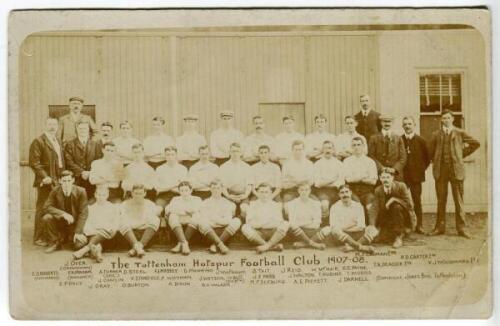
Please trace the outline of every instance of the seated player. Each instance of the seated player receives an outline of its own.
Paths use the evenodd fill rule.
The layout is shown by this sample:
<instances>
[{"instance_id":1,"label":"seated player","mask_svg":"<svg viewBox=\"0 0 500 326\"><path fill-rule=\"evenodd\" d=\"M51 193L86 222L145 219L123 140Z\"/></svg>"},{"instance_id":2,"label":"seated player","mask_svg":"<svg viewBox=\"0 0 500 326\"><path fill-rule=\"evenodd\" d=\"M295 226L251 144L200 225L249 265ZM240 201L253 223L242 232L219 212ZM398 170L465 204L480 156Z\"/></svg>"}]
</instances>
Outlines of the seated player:
<instances>
[{"instance_id":1,"label":"seated player","mask_svg":"<svg viewBox=\"0 0 500 326\"><path fill-rule=\"evenodd\" d=\"M375 161L366 155L366 145L361 137L354 137L352 141L352 149L353 155L346 158L343 162L346 183L348 183L353 194L353 199L362 203L365 210L365 216L367 215L367 211L374 199L374 190L377 179L377 167Z\"/></svg>"},{"instance_id":2,"label":"seated player","mask_svg":"<svg viewBox=\"0 0 500 326\"><path fill-rule=\"evenodd\" d=\"M230 159L221 165L219 170L220 176L223 186L223 195L237 205L241 216L245 216L246 209L248 205L249 197L251 193L253 181L250 166L241 159L241 147L239 143L232 143L230 146Z\"/></svg>"},{"instance_id":3,"label":"seated player","mask_svg":"<svg viewBox=\"0 0 500 326\"><path fill-rule=\"evenodd\" d=\"M306 154L307 158L314 162L321 158L323 153L323 145L325 141L329 141L335 143L336 139L335 135L328 132L327 123L327 119L322 113L314 117L314 126L316 130L312 133L306 135L305 140L305 144Z\"/></svg>"},{"instance_id":4,"label":"seated player","mask_svg":"<svg viewBox=\"0 0 500 326\"><path fill-rule=\"evenodd\" d=\"M150 166L154 169L161 165L165 163L165 148L170 146L174 146L175 142L173 138L165 133L165 122L164 118L156 116L152 119L151 130L151 134L145 138L143 143L144 147L144 155L146 160Z\"/></svg>"},{"instance_id":5,"label":"seated player","mask_svg":"<svg viewBox=\"0 0 500 326\"><path fill-rule=\"evenodd\" d=\"M255 130L253 134L247 136L245 139L243 160L249 164L253 165L255 163L259 161L259 149L262 145L266 145L269 149L269 155L271 160L275 161L278 159L274 153L275 143L275 138L265 132L265 122L263 116L254 116L252 120Z\"/></svg>"},{"instance_id":6,"label":"seated player","mask_svg":"<svg viewBox=\"0 0 500 326\"><path fill-rule=\"evenodd\" d=\"M344 244L344 251L348 252L354 250L370 253L374 253L374 248L369 245L379 233L376 227L372 225L366 226L364 208L359 202L352 200L352 193L348 185L341 185L339 189L340 200L333 204L330 210L330 234L337 240Z\"/></svg>"},{"instance_id":7,"label":"seated player","mask_svg":"<svg viewBox=\"0 0 500 326\"><path fill-rule=\"evenodd\" d=\"M381 232L385 234L389 239L393 240L392 248L398 248L403 246L403 239L405 235L415 228L416 224L416 216L414 211L413 204L409 190L404 183L394 180L395 169L391 168L382 168L380 175L380 180L382 184L375 189L375 198L371 207L368 212L369 216L370 224L378 226Z\"/></svg>"},{"instance_id":8,"label":"seated player","mask_svg":"<svg viewBox=\"0 0 500 326\"><path fill-rule=\"evenodd\" d=\"M325 141L323 144L323 153L321 158L314 163L314 193L315 195L321 203L323 224L326 224L328 218L330 206L339 199L338 192L338 187L344 183L344 168L342 162L335 158L334 153L334 144L330 141Z\"/></svg>"},{"instance_id":9,"label":"seated player","mask_svg":"<svg viewBox=\"0 0 500 326\"><path fill-rule=\"evenodd\" d=\"M291 233L300 241L294 243L294 248L300 248L308 246L317 249L323 250L326 246L319 241L325 240L325 235L328 235L328 229L326 226L325 230L320 230L321 218L321 205L319 201L310 198L311 186L306 181L298 185L299 197L285 204L285 209L287 214Z\"/></svg>"},{"instance_id":10,"label":"seated player","mask_svg":"<svg viewBox=\"0 0 500 326\"><path fill-rule=\"evenodd\" d=\"M109 195L109 191L107 187L103 186L98 186L95 192L95 203L89 206L89 213L84 227L83 232L89 239L88 244L73 253L74 259L80 259L81 258L90 251L91 257L93 258L99 263L103 261L101 241L112 239L115 235L120 226L120 216L119 205L113 204L107 200Z\"/></svg>"},{"instance_id":11,"label":"seated player","mask_svg":"<svg viewBox=\"0 0 500 326\"><path fill-rule=\"evenodd\" d=\"M178 158L182 165L189 169L200 159L199 148L207 145L205 137L201 135L198 131L198 116L194 114L189 114L184 116L184 125L183 134L176 138L176 145L178 149Z\"/></svg>"},{"instance_id":12,"label":"seated player","mask_svg":"<svg viewBox=\"0 0 500 326\"><path fill-rule=\"evenodd\" d=\"M125 177L121 185L126 197L130 197L130 193L134 184L140 184L144 185L146 192L146 198L150 200L155 200L155 192L154 188L155 180L155 171L149 164L144 161L144 148L141 143L137 143L132 146L132 151L134 158L132 162L127 166L125 168Z\"/></svg>"},{"instance_id":13,"label":"seated player","mask_svg":"<svg viewBox=\"0 0 500 326\"><path fill-rule=\"evenodd\" d=\"M222 196L222 183L219 179L212 181L210 187L212 196L202 202L199 217L196 223L201 234L209 238L212 243L209 250L212 253L217 253L217 249L223 254L227 254L229 250L224 243L238 231L241 225L241 220L235 216L236 208L235 204ZM219 229L224 228L220 238L214 229Z\"/></svg>"},{"instance_id":14,"label":"seated player","mask_svg":"<svg viewBox=\"0 0 500 326\"><path fill-rule=\"evenodd\" d=\"M257 196L255 186L265 182L270 184L273 190L271 197L272 198L277 201L281 201L281 171L279 165L276 164L270 161L270 150L269 146L265 145L261 145L258 150L260 161L251 166L251 171L253 175L253 183L251 200L257 199Z\"/></svg>"},{"instance_id":15,"label":"seated player","mask_svg":"<svg viewBox=\"0 0 500 326\"><path fill-rule=\"evenodd\" d=\"M59 249L68 240L72 241L74 249L79 249L87 243L87 238L83 233L83 229L88 216L88 203L85 189L81 187L74 185L75 180L72 171L66 170L61 173L60 184L51 191L44 205L44 213L43 220L45 224L48 242L48 246L45 252L51 253Z\"/></svg>"},{"instance_id":16,"label":"seated player","mask_svg":"<svg viewBox=\"0 0 500 326\"><path fill-rule=\"evenodd\" d=\"M156 204L164 208L170 203L171 199L179 194L178 186L181 181L187 180L188 169L177 162L177 149L173 146L165 147L165 155L167 162L156 168L155 174L156 184L155 188L157 193Z\"/></svg>"},{"instance_id":17,"label":"seated player","mask_svg":"<svg viewBox=\"0 0 500 326\"><path fill-rule=\"evenodd\" d=\"M190 255L190 250L188 241L197 230L197 222L199 219L200 207L202 202L200 198L191 195L193 189L188 181L182 181L178 187L180 196L174 197L165 209L165 216L168 216L168 223L175 235L178 241L177 245L171 249L171 252L176 253L182 252L183 255ZM185 230L182 228L186 226Z\"/></svg>"},{"instance_id":18,"label":"seated player","mask_svg":"<svg viewBox=\"0 0 500 326\"><path fill-rule=\"evenodd\" d=\"M202 145L204 146L199 147L199 161L192 165L189 170L188 177L189 181L193 188L193 195L204 199L208 198L211 194L210 189L210 185L215 179L219 177L219 167L215 164L209 161L210 155L209 147L206 145Z\"/></svg>"},{"instance_id":19,"label":"seated player","mask_svg":"<svg viewBox=\"0 0 500 326\"><path fill-rule=\"evenodd\" d=\"M123 191L120 186L120 182L125 178L125 170L122 163L116 158L116 148L114 142L108 142L103 144L103 158L92 162L89 177L90 183L97 186L105 186L109 188L109 195L108 200L113 203L121 202L123 198Z\"/></svg>"},{"instance_id":20,"label":"seated player","mask_svg":"<svg viewBox=\"0 0 500 326\"><path fill-rule=\"evenodd\" d=\"M363 142L367 144L365 137L358 133L356 130L358 123L354 117L355 116L345 116L344 121L345 129L346 131L336 137L336 155L338 159L342 161L346 158L352 155L352 141L354 137L358 137L362 138Z\"/></svg>"},{"instance_id":21,"label":"seated player","mask_svg":"<svg viewBox=\"0 0 500 326\"><path fill-rule=\"evenodd\" d=\"M120 232L130 244L132 247L128 253L131 257L136 256L141 259L145 254L144 248L146 247L155 234L159 227L160 221L157 206L151 201L145 198L146 192L145 187L141 184L135 184L132 188L132 197L124 201L120 206ZM137 240L134 230L142 230L144 231L140 240Z\"/></svg>"},{"instance_id":22,"label":"seated player","mask_svg":"<svg viewBox=\"0 0 500 326\"><path fill-rule=\"evenodd\" d=\"M271 250L283 251L283 245L279 243L285 236L289 227L289 223L283 219L282 208L282 204L271 199L272 190L270 185L266 183L262 183L257 188L257 192L258 200L250 202L248 209L245 223L242 227L242 233L249 241L258 245L256 248L257 253L262 253Z\"/></svg>"},{"instance_id":23,"label":"seated player","mask_svg":"<svg viewBox=\"0 0 500 326\"><path fill-rule=\"evenodd\" d=\"M297 187L300 183L307 182L311 184L314 182L314 167L312 162L305 157L304 148L304 142L300 140L293 142L291 146L292 150L292 157L284 163L282 171L282 196L283 202L287 202L298 197Z\"/></svg>"},{"instance_id":24,"label":"seated player","mask_svg":"<svg viewBox=\"0 0 500 326\"><path fill-rule=\"evenodd\" d=\"M120 132L120 136L113 139L113 142L116 146L116 154L117 158L122 164L126 166L133 160L132 147L133 144L141 142L133 136L133 127L130 121L124 121L119 124Z\"/></svg>"}]
</instances>

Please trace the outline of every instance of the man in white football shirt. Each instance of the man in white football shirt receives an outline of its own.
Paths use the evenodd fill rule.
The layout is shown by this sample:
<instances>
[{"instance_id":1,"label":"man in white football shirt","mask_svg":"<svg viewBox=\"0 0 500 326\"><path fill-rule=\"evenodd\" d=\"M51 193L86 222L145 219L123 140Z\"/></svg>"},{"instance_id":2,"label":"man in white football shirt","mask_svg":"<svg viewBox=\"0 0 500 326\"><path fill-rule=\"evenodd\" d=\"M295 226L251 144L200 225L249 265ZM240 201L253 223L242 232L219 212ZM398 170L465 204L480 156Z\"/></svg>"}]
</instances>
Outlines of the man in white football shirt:
<instances>
[{"instance_id":1,"label":"man in white football shirt","mask_svg":"<svg viewBox=\"0 0 500 326\"><path fill-rule=\"evenodd\" d=\"M284 116L282 120L284 131L276 136L276 154L280 164L282 167L286 160L290 158L292 149L292 143L298 140L303 141L304 139L304 135L300 133L295 131L295 120L293 116Z\"/></svg>"},{"instance_id":2,"label":"man in white football shirt","mask_svg":"<svg viewBox=\"0 0 500 326\"><path fill-rule=\"evenodd\" d=\"M306 135L305 140L306 154L307 158L314 162L321 158L323 151L323 142L328 141L335 143L336 136L328 131L327 128L327 119L322 113L314 117L315 130L316 129L313 133Z\"/></svg>"},{"instance_id":3,"label":"man in white football shirt","mask_svg":"<svg viewBox=\"0 0 500 326\"><path fill-rule=\"evenodd\" d=\"M205 137L201 135L198 131L198 116L194 114L189 114L184 116L183 120L184 122L184 129L183 134L176 139L176 146L178 149L178 158L180 162L184 166L189 169L200 159L199 151L199 147L207 145Z\"/></svg>"},{"instance_id":4,"label":"man in white football shirt","mask_svg":"<svg viewBox=\"0 0 500 326\"><path fill-rule=\"evenodd\" d=\"M199 152L200 160L190 167L188 177L191 184L193 188L193 195L204 199L208 198L211 194L210 185L215 179L219 178L219 167L213 163L209 161L210 154L209 147L206 145L199 147Z\"/></svg>"},{"instance_id":5,"label":"man in white football shirt","mask_svg":"<svg viewBox=\"0 0 500 326\"><path fill-rule=\"evenodd\" d=\"M244 136L242 132L234 128L234 111L221 111L220 114L221 124L220 128L212 132L210 139L210 147L212 156L215 158L215 164L220 166L229 159L230 153L230 145L235 142L241 144L244 142Z\"/></svg>"},{"instance_id":6,"label":"man in white football shirt","mask_svg":"<svg viewBox=\"0 0 500 326\"><path fill-rule=\"evenodd\" d=\"M154 169L166 162L165 155L165 148L170 146L174 146L175 142L173 138L165 133L165 120L161 117L154 117L152 120L152 132L149 136L144 139L144 150L145 158L149 165Z\"/></svg>"},{"instance_id":7,"label":"man in white football shirt","mask_svg":"<svg viewBox=\"0 0 500 326\"><path fill-rule=\"evenodd\" d=\"M252 119L255 131L254 133L246 137L244 147L244 155L243 157L244 161L250 164L253 164L259 161L259 149L262 145L266 145L269 149L270 153L269 152L270 159L274 161L276 160L276 156L274 152L275 142L275 138L269 135L265 132L265 122L263 116L254 116Z\"/></svg>"},{"instance_id":8,"label":"man in white football shirt","mask_svg":"<svg viewBox=\"0 0 500 326\"><path fill-rule=\"evenodd\" d=\"M188 180L188 172L185 166L178 163L177 156L177 150L175 146L170 146L165 149L165 155L167 162L156 168L155 177L156 184L155 187L157 195L156 204L164 208L164 207L170 203L171 199L179 194L178 185L179 187L180 182Z\"/></svg>"}]
</instances>

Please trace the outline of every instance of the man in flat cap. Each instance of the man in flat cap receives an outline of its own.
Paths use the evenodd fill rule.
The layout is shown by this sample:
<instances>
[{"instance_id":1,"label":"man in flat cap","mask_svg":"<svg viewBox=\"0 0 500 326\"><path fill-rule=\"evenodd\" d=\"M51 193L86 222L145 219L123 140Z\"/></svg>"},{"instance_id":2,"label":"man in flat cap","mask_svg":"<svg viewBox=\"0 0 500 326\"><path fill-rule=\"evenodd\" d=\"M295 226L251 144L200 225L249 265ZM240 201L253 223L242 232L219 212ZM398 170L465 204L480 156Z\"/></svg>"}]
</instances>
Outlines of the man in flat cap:
<instances>
[{"instance_id":1,"label":"man in flat cap","mask_svg":"<svg viewBox=\"0 0 500 326\"><path fill-rule=\"evenodd\" d=\"M59 118L59 127L57 135L58 137L64 144L69 141L77 137L77 123L81 121L86 122L90 125L91 136L94 136L98 131L97 127L95 123L91 117L81 112L83 107L84 99L77 97L71 97L69 100L69 107L70 113L67 114Z\"/></svg>"},{"instance_id":2,"label":"man in flat cap","mask_svg":"<svg viewBox=\"0 0 500 326\"><path fill-rule=\"evenodd\" d=\"M183 120L184 124L183 134L176 139L176 143L178 151L178 158L181 164L185 166L189 170L195 163L199 161L200 157L199 149L203 146L207 145L205 137L201 135L198 131L198 116L194 114L189 114L184 116Z\"/></svg>"},{"instance_id":3,"label":"man in flat cap","mask_svg":"<svg viewBox=\"0 0 500 326\"><path fill-rule=\"evenodd\" d=\"M406 164L407 156L404 143L401 136L391 131L393 121L393 117L389 115L381 115L380 119L382 126L381 132L372 136L369 141L368 152L370 157L376 162L379 174L383 167L389 167L396 170L396 180L403 181L403 170Z\"/></svg>"},{"instance_id":4,"label":"man in flat cap","mask_svg":"<svg viewBox=\"0 0 500 326\"><path fill-rule=\"evenodd\" d=\"M356 131L360 134L364 136L368 144L370 143L370 139L372 135L377 134L381 129L380 113L372 109L370 96L366 94L360 96L360 102L361 110L354 116L357 122Z\"/></svg>"},{"instance_id":5,"label":"man in flat cap","mask_svg":"<svg viewBox=\"0 0 500 326\"><path fill-rule=\"evenodd\" d=\"M410 193L405 184L394 180L395 169L391 168L384 168L380 172L379 176L381 183L375 190L375 195L374 200L368 211L369 225L375 225L381 231L381 236L391 240L393 248L398 248L403 246L403 238L416 227L416 218Z\"/></svg>"},{"instance_id":6,"label":"man in flat cap","mask_svg":"<svg viewBox=\"0 0 500 326\"><path fill-rule=\"evenodd\" d=\"M230 154L230 144L235 143L244 144L244 136L242 132L233 127L234 121L234 111L222 111L220 113L221 127L218 129L212 132L210 139L210 145L211 153L215 159L215 163L219 166L225 162L229 160Z\"/></svg>"}]
</instances>

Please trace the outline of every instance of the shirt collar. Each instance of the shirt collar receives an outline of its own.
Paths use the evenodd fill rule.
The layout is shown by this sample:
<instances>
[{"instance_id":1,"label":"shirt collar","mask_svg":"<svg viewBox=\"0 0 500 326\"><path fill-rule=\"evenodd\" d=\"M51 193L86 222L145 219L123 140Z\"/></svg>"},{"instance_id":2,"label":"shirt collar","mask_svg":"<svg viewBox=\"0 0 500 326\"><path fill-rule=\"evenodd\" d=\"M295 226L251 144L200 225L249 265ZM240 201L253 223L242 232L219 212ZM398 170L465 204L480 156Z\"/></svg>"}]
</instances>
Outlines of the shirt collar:
<instances>
[{"instance_id":1,"label":"shirt collar","mask_svg":"<svg viewBox=\"0 0 500 326\"><path fill-rule=\"evenodd\" d=\"M366 116L370 113L371 109L370 107L369 109L365 110L362 109L361 111L363 116Z\"/></svg>"},{"instance_id":2,"label":"shirt collar","mask_svg":"<svg viewBox=\"0 0 500 326\"><path fill-rule=\"evenodd\" d=\"M451 133L451 132L454 128L453 126L449 127L446 127L444 126L442 127L444 132L447 134Z\"/></svg>"},{"instance_id":3,"label":"shirt collar","mask_svg":"<svg viewBox=\"0 0 500 326\"><path fill-rule=\"evenodd\" d=\"M389 136L391 135L391 131L389 130L385 131L387 130L383 130L381 131L384 137Z\"/></svg>"},{"instance_id":4,"label":"shirt collar","mask_svg":"<svg viewBox=\"0 0 500 326\"><path fill-rule=\"evenodd\" d=\"M405 133L405 137L408 139L410 139L410 140L414 138L415 134L414 132L413 132L409 134Z\"/></svg>"},{"instance_id":5,"label":"shirt collar","mask_svg":"<svg viewBox=\"0 0 500 326\"><path fill-rule=\"evenodd\" d=\"M46 132L45 133L46 137L51 141L53 141L57 142L56 137L55 135L52 135Z\"/></svg>"},{"instance_id":6,"label":"shirt collar","mask_svg":"<svg viewBox=\"0 0 500 326\"><path fill-rule=\"evenodd\" d=\"M78 136L79 141L83 144L86 144L88 142L89 138L88 137L84 139L79 137Z\"/></svg>"}]
</instances>

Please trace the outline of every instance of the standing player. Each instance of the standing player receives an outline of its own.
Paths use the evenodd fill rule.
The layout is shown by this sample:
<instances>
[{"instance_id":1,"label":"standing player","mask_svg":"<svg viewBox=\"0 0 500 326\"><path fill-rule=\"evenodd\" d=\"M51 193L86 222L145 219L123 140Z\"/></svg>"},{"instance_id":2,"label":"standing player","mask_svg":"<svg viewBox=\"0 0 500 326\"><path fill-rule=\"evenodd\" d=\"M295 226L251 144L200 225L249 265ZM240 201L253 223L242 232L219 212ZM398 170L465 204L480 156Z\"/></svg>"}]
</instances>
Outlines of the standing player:
<instances>
[{"instance_id":1,"label":"standing player","mask_svg":"<svg viewBox=\"0 0 500 326\"><path fill-rule=\"evenodd\" d=\"M103 151L103 158L92 162L89 177L90 183L97 186L106 186L109 190L109 201L113 203L121 202L123 198L123 192L120 186L120 182L125 178L125 171L122 163L116 157L115 150L116 150L114 142L109 142L104 144Z\"/></svg>"},{"instance_id":2,"label":"standing player","mask_svg":"<svg viewBox=\"0 0 500 326\"><path fill-rule=\"evenodd\" d=\"M178 241L177 245L171 249L171 252L176 253L182 252L183 255L189 255L190 253L189 243L188 242L197 229L197 222L199 219L200 207L202 202L200 198L191 195L192 189L188 181L183 181L178 186L180 195L172 199L170 203L165 209L165 216L168 216L168 223L170 227L175 234ZM183 229L184 225L187 229Z\"/></svg>"},{"instance_id":3,"label":"standing player","mask_svg":"<svg viewBox=\"0 0 500 326\"><path fill-rule=\"evenodd\" d=\"M128 253L131 257L136 256L141 259L145 254L144 248L145 248L158 230L160 223L157 206L152 202L146 199L145 200L146 191L143 185L139 184L135 184L132 188L132 197L121 204L120 209L121 223L120 232L130 244L132 247ZM144 230L140 240L138 240L134 232L136 230Z\"/></svg>"},{"instance_id":4,"label":"standing player","mask_svg":"<svg viewBox=\"0 0 500 326\"><path fill-rule=\"evenodd\" d=\"M132 136L133 129L132 125L129 121L121 122L119 126L121 135L113 140L116 147L116 153L117 157L125 166L132 162L133 160L132 145L141 142Z\"/></svg>"},{"instance_id":5,"label":"standing player","mask_svg":"<svg viewBox=\"0 0 500 326\"><path fill-rule=\"evenodd\" d=\"M220 166L220 175L223 186L223 192L224 196L236 204L239 208L240 215L244 216L248 203L252 188L253 180L250 166L241 159L241 146L237 143L230 144L230 160Z\"/></svg>"},{"instance_id":6,"label":"standing player","mask_svg":"<svg viewBox=\"0 0 500 326\"><path fill-rule=\"evenodd\" d=\"M361 137L355 137L352 141L352 147L353 155L345 159L343 163L344 166L345 180L348 183L353 194L353 198L361 203L365 209L365 217L366 215L366 211L374 199L374 189L378 179L377 174L377 167L375 161L370 158L366 155L366 145Z\"/></svg>"},{"instance_id":7,"label":"standing player","mask_svg":"<svg viewBox=\"0 0 500 326\"><path fill-rule=\"evenodd\" d=\"M61 173L64 167L64 158L62 150L62 143L57 139L56 135L58 128L58 120L48 117L45 122L45 130L43 134L32 141L29 150L29 165L35 176L33 186L37 191L36 207L35 211L34 240L35 245L42 246L47 246L47 241L43 226L43 207L53 187L57 186Z\"/></svg>"},{"instance_id":8,"label":"standing player","mask_svg":"<svg viewBox=\"0 0 500 326\"><path fill-rule=\"evenodd\" d=\"M198 116L193 114L188 115L184 116L184 131L182 135L176 139L176 145L178 149L178 158L182 165L189 169L200 159L199 148L207 145L205 137L198 133Z\"/></svg>"},{"instance_id":9,"label":"standing player","mask_svg":"<svg viewBox=\"0 0 500 326\"><path fill-rule=\"evenodd\" d=\"M75 177L75 184L86 189L87 197L91 200L93 200L95 188L89 181L90 171L92 162L102 157L102 149L98 142L91 139L89 134L90 128L88 122L77 122L77 137L65 143L64 152L67 169L72 171Z\"/></svg>"},{"instance_id":10,"label":"standing player","mask_svg":"<svg viewBox=\"0 0 500 326\"><path fill-rule=\"evenodd\" d=\"M283 245L279 243L285 236L289 228L289 223L283 219L282 208L282 204L272 200L271 197L272 190L270 184L262 183L257 188L258 199L250 203L247 214L245 223L242 227L242 233L249 241L258 245L256 248L257 253L261 253L271 250L283 251Z\"/></svg>"},{"instance_id":11,"label":"standing player","mask_svg":"<svg viewBox=\"0 0 500 326\"><path fill-rule=\"evenodd\" d=\"M398 135L391 131L393 119L391 116L383 115L379 117L382 124L382 130L380 133L373 135L370 139L368 149L369 147L369 156L376 162L379 173L383 167L387 167L395 169L397 173L396 177L398 181L403 181L403 170L407 160L407 154L405 150L404 143L400 135Z\"/></svg>"},{"instance_id":12,"label":"standing player","mask_svg":"<svg viewBox=\"0 0 500 326\"><path fill-rule=\"evenodd\" d=\"M236 205L232 202L222 196L222 183L219 179L215 179L210 183L211 196L201 204L200 212L198 221L196 222L199 232L206 237L213 243L210 247L209 251L216 254L218 249L223 254L227 254L229 249L225 244L239 229L241 225L241 220L235 216L236 210ZM220 237L215 230L224 229Z\"/></svg>"},{"instance_id":13,"label":"standing player","mask_svg":"<svg viewBox=\"0 0 500 326\"><path fill-rule=\"evenodd\" d=\"M203 199L210 197L211 193L210 189L210 185L215 179L219 178L219 167L213 163L209 161L210 153L208 145L204 145L199 148L199 154L200 160L190 167L188 177L189 181L193 188L193 196L199 197Z\"/></svg>"},{"instance_id":14,"label":"standing player","mask_svg":"<svg viewBox=\"0 0 500 326\"><path fill-rule=\"evenodd\" d=\"M154 117L152 120L152 132L149 136L144 139L144 150L145 158L149 165L154 169L166 162L165 161L165 148L171 146L175 145L174 139L170 136L165 133L165 120L161 117Z\"/></svg>"},{"instance_id":15,"label":"standing player","mask_svg":"<svg viewBox=\"0 0 500 326\"><path fill-rule=\"evenodd\" d=\"M253 175L254 184L253 182L251 201L257 199L257 192L256 187L262 183L266 182L272 187L273 191L271 198L277 201L281 201L281 172L280 167L276 164L270 161L270 148L266 145L261 145L259 148L259 155L260 161L255 164L251 166L251 171Z\"/></svg>"},{"instance_id":16,"label":"standing player","mask_svg":"<svg viewBox=\"0 0 500 326\"><path fill-rule=\"evenodd\" d=\"M343 161L347 157L352 156L352 139L355 137L361 137L366 145L367 142L365 137L360 134L356 131L357 123L356 119L352 116L346 116L344 119L344 123L346 131L343 133L337 136L336 143L336 155L339 160Z\"/></svg>"},{"instance_id":17,"label":"standing player","mask_svg":"<svg viewBox=\"0 0 500 326\"><path fill-rule=\"evenodd\" d=\"M291 233L300 241L294 243L294 248L302 248L307 246L321 250L325 249L325 245L320 241L324 240L326 235L328 235L328 226L324 230L320 230L321 218L322 218L321 205L319 201L310 198L311 186L306 181L298 185L299 197L285 204L285 210L287 214Z\"/></svg>"},{"instance_id":18,"label":"standing player","mask_svg":"<svg viewBox=\"0 0 500 326\"><path fill-rule=\"evenodd\" d=\"M244 140L244 136L242 132L234 128L234 112L232 111L220 111L221 126L220 128L212 132L210 139L210 145L211 153L215 159L215 164L221 166L225 162L229 160L230 152L230 145L235 142L241 144L242 144Z\"/></svg>"},{"instance_id":19,"label":"standing player","mask_svg":"<svg viewBox=\"0 0 500 326\"><path fill-rule=\"evenodd\" d=\"M283 202L287 202L298 197L297 187L300 183L305 182L312 184L314 181L314 167L312 162L305 157L304 148L304 142L300 140L296 140L291 144L292 156L289 160L287 160L283 166L282 173L282 188L283 186L282 196Z\"/></svg>"},{"instance_id":20,"label":"standing player","mask_svg":"<svg viewBox=\"0 0 500 326\"><path fill-rule=\"evenodd\" d=\"M156 184L155 188L157 196L156 200L156 204L164 208L170 203L171 199L179 194L178 187L181 181L187 180L188 174L187 168L177 162L177 149L173 146L165 147L165 155L167 162L156 168L155 174Z\"/></svg>"},{"instance_id":21,"label":"standing player","mask_svg":"<svg viewBox=\"0 0 500 326\"><path fill-rule=\"evenodd\" d=\"M304 141L304 135L295 131L295 120L293 116L284 116L282 120L284 131L276 136L276 153L278 161L282 167L286 160L290 158L291 154L292 144L296 141Z\"/></svg>"},{"instance_id":22,"label":"standing player","mask_svg":"<svg viewBox=\"0 0 500 326\"><path fill-rule=\"evenodd\" d=\"M347 252L354 250L370 253L374 253L374 248L369 245L378 235L379 231L374 225L366 226L366 222L365 213L363 207L359 202L352 200L352 193L348 185L342 185L339 189L340 200L333 205L330 210L330 221L329 226L331 235L337 240L344 244L344 251Z\"/></svg>"},{"instance_id":23,"label":"standing player","mask_svg":"<svg viewBox=\"0 0 500 326\"><path fill-rule=\"evenodd\" d=\"M334 145L336 140L336 136L328 132L327 127L327 118L322 114L318 114L314 119L315 127L316 131L305 136L305 142L306 154L307 158L314 162L321 158L323 151L323 145L325 141L329 141Z\"/></svg>"},{"instance_id":24,"label":"standing player","mask_svg":"<svg viewBox=\"0 0 500 326\"><path fill-rule=\"evenodd\" d=\"M421 234L425 233L422 226L422 206L421 202L422 184L425 180L425 172L430 162L430 157L426 142L421 136L415 133L415 122L412 116L403 117L403 128L405 132L402 137L407 155L407 163L404 168L404 180L410 191L412 198L417 219L417 224L415 232Z\"/></svg>"},{"instance_id":25,"label":"standing player","mask_svg":"<svg viewBox=\"0 0 500 326\"><path fill-rule=\"evenodd\" d=\"M276 160L276 156L274 152L275 142L274 138L265 132L265 122L263 116L254 116L252 120L255 129L254 133L246 137L245 141L244 152L244 161L250 164L258 163L259 157L259 149L262 145L266 145L269 149L269 153L270 159L274 161Z\"/></svg>"},{"instance_id":26,"label":"standing player","mask_svg":"<svg viewBox=\"0 0 500 326\"><path fill-rule=\"evenodd\" d=\"M340 185L344 184L344 171L343 164L334 157L334 144L328 140L323 143L323 150L322 158L314 163L314 193L321 203L323 224L326 224L328 218L330 206L339 199L338 193L338 189Z\"/></svg>"},{"instance_id":27,"label":"standing player","mask_svg":"<svg viewBox=\"0 0 500 326\"><path fill-rule=\"evenodd\" d=\"M144 160L144 148L141 143L137 143L132 146L132 151L134 156L134 160L125 168L125 176L123 180L121 185L126 197L131 196L131 192L134 184L142 184L146 191L146 198L150 200L155 200L155 192L154 188L155 184L155 172L153 168L148 164Z\"/></svg>"},{"instance_id":28,"label":"standing player","mask_svg":"<svg viewBox=\"0 0 500 326\"><path fill-rule=\"evenodd\" d=\"M88 244L73 253L74 259L79 259L89 252L94 259L99 263L103 261L101 241L108 240L113 238L120 227L120 214L119 205L115 205L108 201L109 189L104 186L98 186L95 192L95 203L88 207L89 214L84 226L83 233L89 239Z\"/></svg>"}]
</instances>

